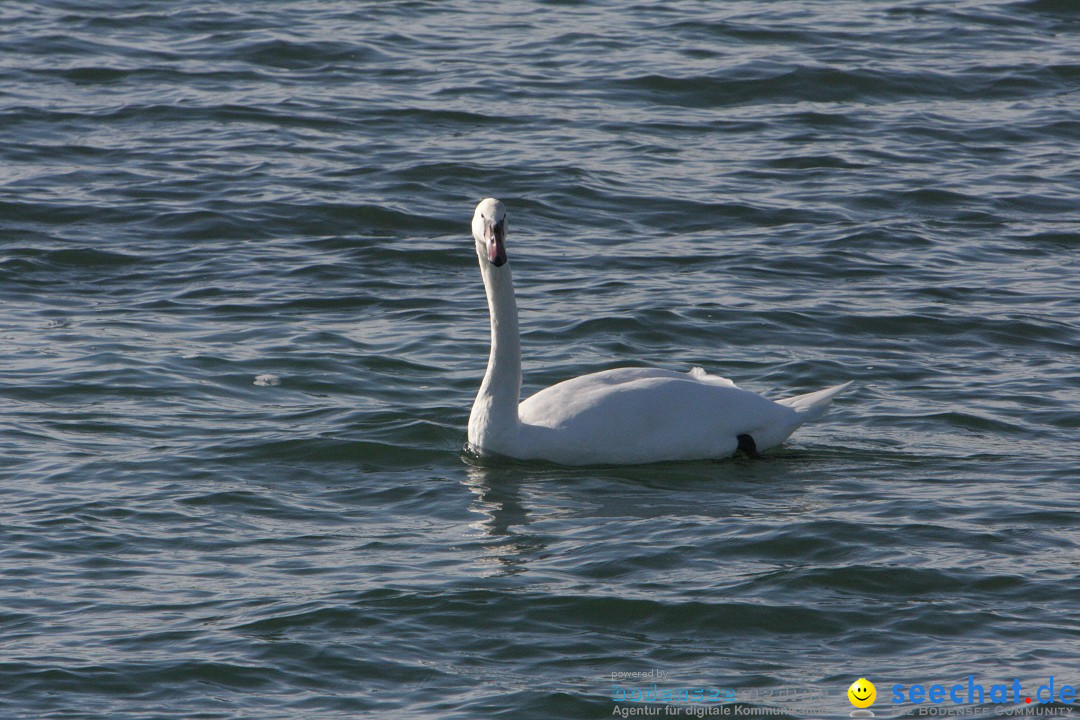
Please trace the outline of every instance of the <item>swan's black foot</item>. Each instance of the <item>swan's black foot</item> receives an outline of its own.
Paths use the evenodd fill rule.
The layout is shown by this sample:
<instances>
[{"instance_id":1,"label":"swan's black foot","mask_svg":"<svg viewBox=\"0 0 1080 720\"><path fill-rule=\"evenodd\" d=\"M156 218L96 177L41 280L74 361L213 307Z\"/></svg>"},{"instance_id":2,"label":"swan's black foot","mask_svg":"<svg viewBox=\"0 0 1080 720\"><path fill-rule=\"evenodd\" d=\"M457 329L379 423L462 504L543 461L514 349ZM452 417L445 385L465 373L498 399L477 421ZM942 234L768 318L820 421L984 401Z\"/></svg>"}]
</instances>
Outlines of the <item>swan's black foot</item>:
<instances>
[{"instance_id":1,"label":"swan's black foot","mask_svg":"<svg viewBox=\"0 0 1080 720\"><path fill-rule=\"evenodd\" d=\"M748 434L741 434L737 436L738 445L736 453L743 453L746 457L753 459L759 457L755 442L752 436Z\"/></svg>"}]
</instances>

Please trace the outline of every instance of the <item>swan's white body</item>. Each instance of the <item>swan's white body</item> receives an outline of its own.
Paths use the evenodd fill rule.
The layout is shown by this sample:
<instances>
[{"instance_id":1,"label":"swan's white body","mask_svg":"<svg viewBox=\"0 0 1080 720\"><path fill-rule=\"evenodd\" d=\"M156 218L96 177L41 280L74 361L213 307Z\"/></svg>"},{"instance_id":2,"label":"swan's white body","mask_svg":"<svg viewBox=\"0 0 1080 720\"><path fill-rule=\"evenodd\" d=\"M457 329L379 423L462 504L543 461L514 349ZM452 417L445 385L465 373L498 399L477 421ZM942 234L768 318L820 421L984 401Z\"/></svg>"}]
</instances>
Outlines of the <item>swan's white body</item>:
<instances>
[{"instance_id":1,"label":"swan's white body","mask_svg":"<svg viewBox=\"0 0 1080 720\"><path fill-rule=\"evenodd\" d=\"M749 435L758 452L780 444L800 425L823 414L831 399L851 383L775 402L736 387L729 379L708 375L698 367L686 374L654 368L622 368L589 374L561 382L520 401L521 359L516 299L503 244L506 232L505 210L499 201L489 198L478 205L473 221L473 232L485 285L491 320L491 351L487 370L469 419L469 444L474 451L530 460L543 460L566 465L624 464L720 458L732 455L740 446L739 435Z\"/></svg>"}]
</instances>

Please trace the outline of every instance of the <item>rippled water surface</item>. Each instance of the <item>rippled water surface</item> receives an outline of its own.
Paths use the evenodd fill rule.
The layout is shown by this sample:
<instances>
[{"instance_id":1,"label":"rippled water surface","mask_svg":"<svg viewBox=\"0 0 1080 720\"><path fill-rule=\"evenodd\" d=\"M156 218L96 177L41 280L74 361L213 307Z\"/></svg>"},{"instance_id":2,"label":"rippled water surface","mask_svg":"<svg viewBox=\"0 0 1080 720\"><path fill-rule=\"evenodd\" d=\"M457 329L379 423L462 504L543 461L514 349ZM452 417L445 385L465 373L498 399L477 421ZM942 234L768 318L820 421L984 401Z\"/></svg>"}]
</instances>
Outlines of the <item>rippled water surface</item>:
<instances>
[{"instance_id":1,"label":"rippled water surface","mask_svg":"<svg viewBox=\"0 0 1080 720\"><path fill-rule=\"evenodd\" d=\"M1080 322L1080 11L1072 0L1008 2L390 2L110 0L0 4L0 715L6 718L603 718L625 709L783 711L782 717L848 716L847 685L862 676L878 684L877 716L917 715L928 706L893 699L893 685L1021 682L1019 699L939 705L984 714L1017 709L1046 681L1080 686L1080 497ZM775 398L854 379L827 416L761 459L597 469L470 461L461 455L469 406L487 361L487 311L468 224L477 199L499 196L510 210L509 251L521 310L526 393L579 373L629 364L684 369L698 365ZM721 688L729 702L630 703L617 694L655 688ZM802 710L782 694L794 688L817 704Z\"/></svg>"}]
</instances>

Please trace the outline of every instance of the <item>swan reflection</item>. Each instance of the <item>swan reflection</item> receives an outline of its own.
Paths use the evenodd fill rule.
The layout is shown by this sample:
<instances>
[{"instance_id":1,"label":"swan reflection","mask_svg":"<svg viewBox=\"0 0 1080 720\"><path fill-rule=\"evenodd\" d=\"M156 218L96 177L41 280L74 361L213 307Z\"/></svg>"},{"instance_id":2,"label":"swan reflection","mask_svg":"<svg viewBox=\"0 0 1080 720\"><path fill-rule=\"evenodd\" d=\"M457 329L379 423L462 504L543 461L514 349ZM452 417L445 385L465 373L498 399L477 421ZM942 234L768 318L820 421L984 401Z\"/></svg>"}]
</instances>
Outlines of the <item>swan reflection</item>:
<instances>
[{"instance_id":1,"label":"swan reflection","mask_svg":"<svg viewBox=\"0 0 1080 720\"><path fill-rule=\"evenodd\" d=\"M546 549L546 542L538 535L524 531L530 523L530 515L522 500L521 473L509 468L488 467L471 465L466 466L464 484L475 495L468 510L481 516L468 525L484 537L483 550L477 557L478 562L502 574L514 574L526 571L526 564Z\"/></svg>"}]
</instances>

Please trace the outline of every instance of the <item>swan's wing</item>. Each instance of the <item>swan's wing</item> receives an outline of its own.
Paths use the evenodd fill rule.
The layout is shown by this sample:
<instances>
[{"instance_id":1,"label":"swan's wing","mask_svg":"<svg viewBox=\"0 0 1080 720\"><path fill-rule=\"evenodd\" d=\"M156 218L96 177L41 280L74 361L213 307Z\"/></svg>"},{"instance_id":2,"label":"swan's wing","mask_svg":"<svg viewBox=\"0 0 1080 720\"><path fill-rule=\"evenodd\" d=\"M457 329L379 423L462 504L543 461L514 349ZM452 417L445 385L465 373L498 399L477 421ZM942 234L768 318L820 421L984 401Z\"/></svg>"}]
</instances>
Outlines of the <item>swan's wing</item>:
<instances>
[{"instance_id":1,"label":"swan's wing","mask_svg":"<svg viewBox=\"0 0 1080 720\"><path fill-rule=\"evenodd\" d=\"M702 367L694 367L689 371L688 375L696 379L700 382L724 386L736 387L735 383L729 379L720 376L707 374Z\"/></svg>"},{"instance_id":2,"label":"swan's wing","mask_svg":"<svg viewBox=\"0 0 1080 720\"><path fill-rule=\"evenodd\" d=\"M798 423L787 429L798 414L793 410L736 387L728 380L707 375L699 369L686 374L646 368L626 368L581 376L544 389L519 404L519 416L522 422L521 452L567 464L646 462L650 461L723 457L737 448L737 435L756 432L759 450L780 443Z\"/></svg>"},{"instance_id":3,"label":"swan's wing","mask_svg":"<svg viewBox=\"0 0 1080 720\"><path fill-rule=\"evenodd\" d=\"M632 382L645 379L660 378L679 380L693 379L703 383L735 387L734 383L730 380L717 375L710 375L699 367L694 367L687 374L664 369L640 367L627 367L601 371L581 376L565 381L540 392L544 392L563 385L562 391L567 391L588 385L612 385Z\"/></svg>"}]
</instances>

